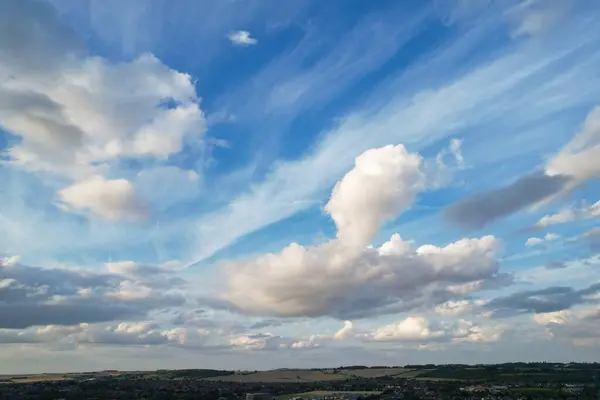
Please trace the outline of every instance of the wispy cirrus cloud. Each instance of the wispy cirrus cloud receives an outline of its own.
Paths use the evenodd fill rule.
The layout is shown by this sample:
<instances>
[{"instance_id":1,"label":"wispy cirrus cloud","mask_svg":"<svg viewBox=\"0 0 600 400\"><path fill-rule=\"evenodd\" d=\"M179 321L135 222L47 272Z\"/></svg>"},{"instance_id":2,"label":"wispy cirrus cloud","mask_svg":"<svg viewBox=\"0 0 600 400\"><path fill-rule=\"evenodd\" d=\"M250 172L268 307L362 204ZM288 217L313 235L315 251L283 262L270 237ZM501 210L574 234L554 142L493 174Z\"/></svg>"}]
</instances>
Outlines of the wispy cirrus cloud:
<instances>
[{"instance_id":1,"label":"wispy cirrus cloud","mask_svg":"<svg viewBox=\"0 0 600 400\"><path fill-rule=\"evenodd\" d=\"M315 148L297 160L278 163L269 171L261 183L253 184L249 190L233 199L228 206L198 220L196 260L205 259L243 236L296 213L306 208L306 204L293 202L299 199L319 199L348 168L354 156L367 149L393 142L401 142L418 148L459 132L468 132L473 135L485 135L481 127L490 125L495 130L493 120L509 114L514 116L502 134L516 137L524 126L551 120L556 113L600 100L590 86L594 67L587 61L600 57L600 44L594 39L596 27L585 19L570 36L554 40L548 37L548 42L533 51L527 43L511 44L500 54L475 65L463 66L464 73L452 76L451 81L429 86L427 78L458 53L465 52L484 39L489 31L476 30L453 42L413 68L409 68L372 95L372 103L378 104L377 109L365 102L365 108L346 115L336 127L324 133ZM545 178L551 184L553 194L556 186L562 187L561 177ZM269 207L264 207L265 199L269 199ZM414 82L423 82L424 87L420 87ZM532 201L537 201L545 196L538 196ZM306 176L314 177L307 181Z\"/></svg>"},{"instance_id":2,"label":"wispy cirrus cloud","mask_svg":"<svg viewBox=\"0 0 600 400\"><path fill-rule=\"evenodd\" d=\"M306 15L312 4L311 1L280 4L271 0L266 1L254 0L244 1L243 5L236 1L213 2L208 0L183 0L178 8L169 7L169 2L165 0L155 0L143 3L123 3L111 0L101 3L88 0L75 2L50 0L65 19L83 35L91 35L106 47L127 57L132 57L149 52L162 56L168 54L174 43L184 43L193 48L202 47L202 52L197 52L193 59L185 58L185 63L191 68L207 64L225 51L224 43L228 35L244 26L255 25L258 18L267 27L285 26Z\"/></svg>"},{"instance_id":3,"label":"wispy cirrus cloud","mask_svg":"<svg viewBox=\"0 0 600 400\"><path fill-rule=\"evenodd\" d=\"M393 56L418 33L421 24L425 22L427 14L425 9L420 8L410 14L402 13L402 7L398 6L393 8L387 17L376 12L361 19L349 30L343 29L342 23L332 24L329 31L321 24L313 27L311 23L304 29L302 37L296 45L271 61L251 77L247 82L222 96L218 101L221 107L227 109L239 118L246 120L253 120L265 115L285 116L293 118L306 110L321 107L332 101L335 97L369 73L379 68ZM372 46L372 42L377 42L380 46Z\"/></svg>"}]
</instances>

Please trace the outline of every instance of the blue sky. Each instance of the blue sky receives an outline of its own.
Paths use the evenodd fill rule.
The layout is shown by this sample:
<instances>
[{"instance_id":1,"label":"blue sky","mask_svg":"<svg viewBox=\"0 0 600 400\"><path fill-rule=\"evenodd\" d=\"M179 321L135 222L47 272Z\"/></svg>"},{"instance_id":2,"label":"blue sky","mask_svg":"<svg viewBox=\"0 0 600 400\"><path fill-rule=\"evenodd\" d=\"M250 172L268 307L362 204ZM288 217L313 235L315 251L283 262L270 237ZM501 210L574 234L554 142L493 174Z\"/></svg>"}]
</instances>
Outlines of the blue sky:
<instances>
[{"instance_id":1,"label":"blue sky","mask_svg":"<svg viewBox=\"0 0 600 400\"><path fill-rule=\"evenodd\" d=\"M387 364L537 360L596 360L600 353L599 260L600 130L600 9L591 2L529 1L291 1L253 0L120 2L116 1L7 1L0 6L0 252L0 359L19 353L19 364L0 363L0 373L103 368L136 369L200 366L226 368L265 368L363 363Z\"/></svg>"}]
</instances>

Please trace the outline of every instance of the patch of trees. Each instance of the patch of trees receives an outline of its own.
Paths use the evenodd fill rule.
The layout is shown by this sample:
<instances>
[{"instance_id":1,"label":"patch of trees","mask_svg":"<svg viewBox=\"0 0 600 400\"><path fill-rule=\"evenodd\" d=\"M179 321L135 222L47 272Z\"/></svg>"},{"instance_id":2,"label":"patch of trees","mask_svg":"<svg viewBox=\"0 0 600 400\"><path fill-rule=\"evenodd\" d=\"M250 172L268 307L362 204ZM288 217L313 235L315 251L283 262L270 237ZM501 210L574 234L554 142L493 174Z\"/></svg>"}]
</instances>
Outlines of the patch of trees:
<instances>
[{"instance_id":1,"label":"patch of trees","mask_svg":"<svg viewBox=\"0 0 600 400\"><path fill-rule=\"evenodd\" d=\"M467 367L461 368L446 366L438 366L437 368L421 373L420 377L441 378L484 382L529 383L569 382L572 383L591 383L594 379L594 370L589 367L585 369L567 369L560 367L556 368L549 364L543 365L525 365L525 363L514 364L492 365L488 365L476 367Z\"/></svg>"},{"instance_id":2,"label":"patch of trees","mask_svg":"<svg viewBox=\"0 0 600 400\"><path fill-rule=\"evenodd\" d=\"M436 368L436 365L434 364L427 364L425 365L408 365L404 366L404 368L411 369L429 369Z\"/></svg>"}]
</instances>

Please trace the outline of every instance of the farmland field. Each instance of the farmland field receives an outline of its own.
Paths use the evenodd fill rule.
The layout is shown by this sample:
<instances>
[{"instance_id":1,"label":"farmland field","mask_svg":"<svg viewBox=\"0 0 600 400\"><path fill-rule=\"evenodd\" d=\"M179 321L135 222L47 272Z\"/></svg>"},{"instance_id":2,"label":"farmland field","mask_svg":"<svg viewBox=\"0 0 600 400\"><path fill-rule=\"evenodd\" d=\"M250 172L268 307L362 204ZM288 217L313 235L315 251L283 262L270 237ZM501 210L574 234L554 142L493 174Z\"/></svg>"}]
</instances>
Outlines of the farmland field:
<instances>
[{"instance_id":1,"label":"farmland field","mask_svg":"<svg viewBox=\"0 0 600 400\"><path fill-rule=\"evenodd\" d=\"M405 372L404 372L394 375L394 377L399 378L403 378L407 379L416 378L420 376L422 374L434 371L433 369L405 369Z\"/></svg>"},{"instance_id":2,"label":"farmland field","mask_svg":"<svg viewBox=\"0 0 600 400\"><path fill-rule=\"evenodd\" d=\"M215 381L250 382L286 382L295 383L304 382L327 381L342 380L360 378L375 378L387 376L397 378L413 378L424 372L427 372L431 370L417 370L402 368L365 368L363 369L349 369L307 370L282 370L262 371L251 373L212 377L205 379Z\"/></svg>"},{"instance_id":3,"label":"farmland field","mask_svg":"<svg viewBox=\"0 0 600 400\"><path fill-rule=\"evenodd\" d=\"M0 384L13 383L29 383L47 381L59 381L72 380L72 378L63 374L42 374L38 375L10 375L0 376L0 380L4 381L0 383Z\"/></svg>"},{"instance_id":4,"label":"farmland field","mask_svg":"<svg viewBox=\"0 0 600 400\"><path fill-rule=\"evenodd\" d=\"M369 369L347 370L340 370L338 374L343 374L350 377L371 378L375 378L379 377L388 376L404 377L404 375L413 371L412 369L400 368L367 368Z\"/></svg>"},{"instance_id":5,"label":"farmland field","mask_svg":"<svg viewBox=\"0 0 600 400\"><path fill-rule=\"evenodd\" d=\"M417 377L413 379L415 379L419 381L441 382L448 382L457 381L457 379L449 378L445 378L425 377Z\"/></svg>"},{"instance_id":6,"label":"farmland field","mask_svg":"<svg viewBox=\"0 0 600 400\"><path fill-rule=\"evenodd\" d=\"M0 384L15 383L28 383L52 381L69 381L78 379L82 379L94 377L113 377L121 375L123 372L115 371L99 371L101 372L77 373L53 373L31 374L0 375Z\"/></svg>"},{"instance_id":7,"label":"farmland field","mask_svg":"<svg viewBox=\"0 0 600 400\"><path fill-rule=\"evenodd\" d=\"M323 381L335 381L362 378L368 379L385 377L414 379L433 370L428 369L386 368L364 368L360 369L338 369L316 370L288 369L217 375L228 371L204 370L192 370L158 371L144 373L144 379L171 378L191 376L202 379L202 375L206 376L205 380L215 381L249 383L255 382L274 383L301 383ZM39 375L8 375L0 376L0 383L25 383L43 381L71 380L81 378L82 374L38 374ZM116 372L112 373L103 372L97 373L83 374L87 376L97 376L118 375L124 372ZM218 376L210 376L209 372ZM434 376L430 378L438 378Z\"/></svg>"},{"instance_id":8,"label":"farmland field","mask_svg":"<svg viewBox=\"0 0 600 400\"><path fill-rule=\"evenodd\" d=\"M349 377L343 374L328 373L318 370L275 370L271 371L261 371L253 373L243 374L238 374L225 376L206 378L206 380L218 381L241 382L311 382L320 381L343 380L347 379Z\"/></svg>"}]
</instances>

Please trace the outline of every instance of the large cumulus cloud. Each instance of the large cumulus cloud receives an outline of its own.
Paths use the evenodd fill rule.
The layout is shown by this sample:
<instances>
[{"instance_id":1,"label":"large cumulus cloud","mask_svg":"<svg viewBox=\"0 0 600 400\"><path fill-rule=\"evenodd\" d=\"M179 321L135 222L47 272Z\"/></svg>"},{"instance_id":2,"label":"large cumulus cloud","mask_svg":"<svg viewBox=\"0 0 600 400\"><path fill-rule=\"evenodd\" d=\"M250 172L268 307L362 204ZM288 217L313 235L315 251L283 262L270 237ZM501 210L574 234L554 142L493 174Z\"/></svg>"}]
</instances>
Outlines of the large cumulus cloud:
<instances>
[{"instance_id":1,"label":"large cumulus cloud","mask_svg":"<svg viewBox=\"0 0 600 400\"><path fill-rule=\"evenodd\" d=\"M335 185L329 201L325 207L337 227L337 236L340 242L353 247L368 245L370 240L376 235L382 223L394 217L410 206L413 202L417 193L424 188L424 175L420 168L422 161L421 157L417 154L408 153L403 146L388 146L380 148L368 150L356 158L354 168L350 171Z\"/></svg>"},{"instance_id":2,"label":"large cumulus cloud","mask_svg":"<svg viewBox=\"0 0 600 400\"><path fill-rule=\"evenodd\" d=\"M138 220L143 214L142 202L131 183L114 168L120 159L154 159L157 163L189 146L198 145L205 130L205 120L191 76L171 69L149 53L130 61L114 63L104 58L86 54L73 32L63 25L57 13L50 4L33 0L0 2L0 128L19 139L5 152L11 165L33 171L49 172L60 179L59 199L64 210L81 212L112 220L121 219Z\"/></svg>"},{"instance_id":3,"label":"large cumulus cloud","mask_svg":"<svg viewBox=\"0 0 600 400\"><path fill-rule=\"evenodd\" d=\"M491 236L469 239L462 239L443 247L431 245L415 246L412 242L404 241L397 233L378 248L368 246L382 224L407 209L425 185L421 157L410 153L401 145L368 150L356 159L355 167L338 182L325 209L335 222L338 231L337 238L320 246L307 247L292 243L278 253L264 255L252 260L226 263L227 283L226 301L239 311L254 314L266 314L286 317L330 315L342 319L364 317L375 312L390 312L443 302L456 295L463 295L470 290L480 287L480 283L497 275L498 265L494 257L497 247L497 240Z\"/></svg>"}]
</instances>

